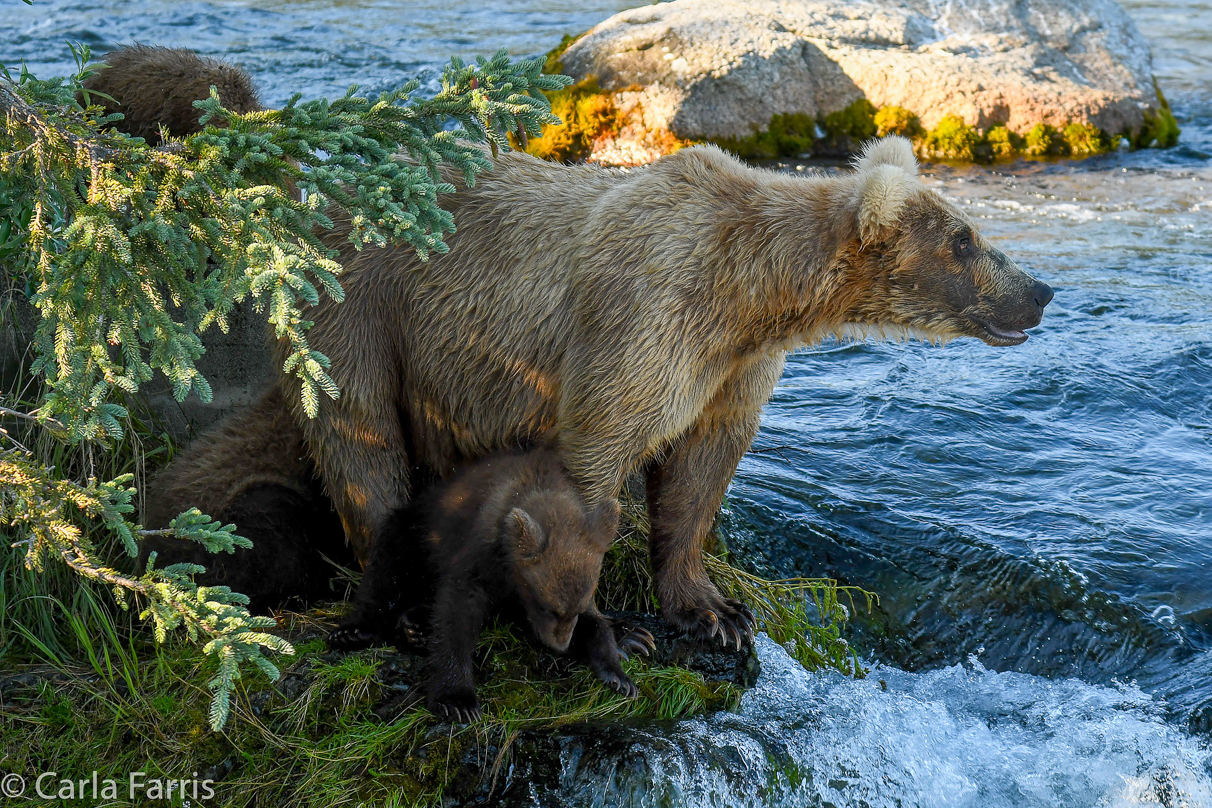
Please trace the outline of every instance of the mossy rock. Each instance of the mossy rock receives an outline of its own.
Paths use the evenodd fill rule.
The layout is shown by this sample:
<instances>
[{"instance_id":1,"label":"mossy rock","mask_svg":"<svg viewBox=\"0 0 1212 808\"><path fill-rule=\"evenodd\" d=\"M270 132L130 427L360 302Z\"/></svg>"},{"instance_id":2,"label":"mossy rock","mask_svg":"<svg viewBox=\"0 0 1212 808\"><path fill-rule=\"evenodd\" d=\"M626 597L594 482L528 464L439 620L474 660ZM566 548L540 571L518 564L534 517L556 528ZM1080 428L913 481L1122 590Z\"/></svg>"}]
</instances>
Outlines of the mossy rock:
<instances>
[{"instance_id":1,"label":"mossy rock","mask_svg":"<svg viewBox=\"0 0 1212 808\"><path fill-rule=\"evenodd\" d=\"M881 137L896 135L916 139L924 135L925 131L918 116L909 110L899 106L887 106L880 109L874 114L873 121L876 127L876 136Z\"/></svg>"},{"instance_id":2,"label":"mossy rock","mask_svg":"<svg viewBox=\"0 0 1212 808\"><path fill-rule=\"evenodd\" d=\"M919 155L926 159L967 162L989 162L1025 156L1049 157L1098 155L1115 149L1124 135L1113 135L1087 123L1073 122L1057 127L1041 123L1024 135L1010 130L1002 123L981 131L954 114L946 116L928 132L915 112L900 106L875 107L868 99L860 97L843 109L815 117L802 112L775 113L764 127L755 125L749 136L716 138L711 141L744 159L759 160L821 156L847 157L858 152L865 141L894 134L912 139ZM554 111L565 123L545 129L542 137L531 140L526 150L537 156L565 163L588 159L602 143L610 144L623 128L614 92L602 89L592 76L549 96ZM1145 124L1130 138L1133 148L1174 146L1181 132L1159 87L1157 109L1145 111ZM561 56L581 37L567 35L546 55L546 72L562 72ZM690 143L665 131L667 145L658 138L647 144L649 154L667 153ZM636 123L628 112L625 139ZM643 137L653 139L658 133L646 133Z\"/></svg>"},{"instance_id":3,"label":"mossy rock","mask_svg":"<svg viewBox=\"0 0 1212 808\"><path fill-rule=\"evenodd\" d=\"M982 139L974 127L969 126L958 116L950 115L943 118L935 128L926 134L922 142L922 150L927 156L940 159L970 161L977 161Z\"/></svg>"},{"instance_id":4,"label":"mossy rock","mask_svg":"<svg viewBox=\"0 0 1212 808\"><path fill-rule=\"evenodd\" d=\"M801 113L774 114L764 131L756 129L750 136L743 138L717 138L714 143L744 159L772 159L780 157L804 157L812 154L816 140L817 123L814 117Z\"/></svg>"}]
</instances>

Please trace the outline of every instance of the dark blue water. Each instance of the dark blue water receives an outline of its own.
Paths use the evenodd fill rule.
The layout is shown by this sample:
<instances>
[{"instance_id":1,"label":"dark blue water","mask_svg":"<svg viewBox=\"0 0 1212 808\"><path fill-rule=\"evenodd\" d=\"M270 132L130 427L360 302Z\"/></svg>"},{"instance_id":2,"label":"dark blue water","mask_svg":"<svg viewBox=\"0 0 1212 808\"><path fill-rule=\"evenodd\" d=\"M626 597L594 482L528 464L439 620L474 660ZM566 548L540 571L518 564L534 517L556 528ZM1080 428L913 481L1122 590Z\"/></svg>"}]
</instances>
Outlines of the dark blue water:
<instances>
[{"instance_id":1,"label":"dark blue water","mask_svg":"<svg viewBox=\"0 0 1212 808\"><path fill-rule=\"evenodd\" d=\"M758 568L781 574L830 575L880 593L880 608L856 624L854 642L879 666L865 683L803 673L772 643L761 647L767 672L739 713L638 733L627 765L569 766L566 788L589 804L990 805L1212 805L1212 765L1206 742L1212 725L1212 568L1212 1L1134 0L1125 3L1153 45L1158 76L1184 128L1180 147L1165 151L1123 152L1078 162L1024 162L992 168L926 167L927 182L966 208L998 246L1057 290L1044 321L1024 346L998 350L965 339L944 347L831 343L794 355L765 415L763 431L731 489L725 523L733 551ZM308 96L340 94L352 81L375 93L413 76L432 79L442 60L507 47L515 54L538 54L631 3L507 2L441 4L323 0L243 2L39 2L31 10L11 0L0 13L0 58L10 65L24 58L40 75L66 71L64 39L88 42L99 52L134 39L227 55L250 68L271 105L300 90Z\"/></svg>"}]
</instances>

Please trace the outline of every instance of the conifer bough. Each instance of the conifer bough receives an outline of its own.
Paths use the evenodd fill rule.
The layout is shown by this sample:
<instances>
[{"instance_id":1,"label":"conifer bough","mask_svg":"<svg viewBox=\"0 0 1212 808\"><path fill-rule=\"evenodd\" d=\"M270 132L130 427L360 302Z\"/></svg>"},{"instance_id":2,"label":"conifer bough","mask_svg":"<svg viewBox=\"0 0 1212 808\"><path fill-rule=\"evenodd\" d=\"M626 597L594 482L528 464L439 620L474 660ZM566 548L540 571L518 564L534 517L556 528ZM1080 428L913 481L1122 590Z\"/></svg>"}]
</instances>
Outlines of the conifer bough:
<instances>
[{"instance_id":1,"label":"conifer bough","mask_svg":"<svg viewBox=\"0 0 1212 808\"><path fill-rule=\"evenodd\" d=\"M318 235L333 226L332 215L348 219L354 246L409 244L422 259L448 250L444 237L456 228L438 195L454 191L439 175L440 164L452 166L468 185L492 163L481 142L495 153L557 121L543 92L565 87L566 77L542 75L543 59L511 61L504 50L471 66L454 57L441 74L441 91L433 98L415 99L416 80L374 100L358 96L354 86L342 99L301 102L297 94L282 109L239 114L226 110L217 94L197 103L200 120L227 123L157 147L106 128L119 120L91 106L80 84L97 71L86 46L71 46L79 70L67 79L37 80L23 66L18 75L0 67L0 261L11 287L22 288L41 315L34 337L34 371L42 381L36 408L23 408L10 391L0 391L1 416L30 422L68 444L105 446L125 431L130 418L122 401L161 371L179 401L192 392L208 402L212 389L194 364L204 351L200 335L212 326L226 332L234 305L248 298L293 348L282 370L300 377L304 409L314 416L321 394L338 397L326 357L309 348L303 308L325 295L341 301L340 268ZM153 557L139 576L120 574L106 565L89 535L116 536L130 556L138 552L131 479L70 479L40 460L16 436L0 428L0 524L29 569L41 570L45 558L57 558L85 577L111 586L123 607L128 596L139 598L160 639L181 626L220 661L209 720L218 729L228 717L230 696L243 662L278 676L263 651L292 652L289 643L266 632L273 620L249 615L246 598L223 587L196 587L193 564L155 569ZM176 518L167 532L227 552L248 542L195 509Z\"/></svg>"}]
</instances>

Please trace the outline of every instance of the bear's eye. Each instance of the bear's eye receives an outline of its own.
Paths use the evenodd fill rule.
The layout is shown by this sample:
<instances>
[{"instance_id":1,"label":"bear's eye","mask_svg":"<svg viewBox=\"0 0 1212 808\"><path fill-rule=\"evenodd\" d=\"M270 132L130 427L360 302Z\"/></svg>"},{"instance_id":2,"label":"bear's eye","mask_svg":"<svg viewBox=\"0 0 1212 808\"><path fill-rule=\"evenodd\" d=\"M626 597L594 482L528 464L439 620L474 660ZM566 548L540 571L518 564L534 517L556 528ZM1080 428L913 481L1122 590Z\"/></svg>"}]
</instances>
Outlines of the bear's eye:
<instances>
[{"instance_id":1,"label":"bear's eye","mask_svg":"<svg viewBox=\"0 0 1212 808\"><path fill-rule=\"evenodd\" d=\"M971 248L971 237L968 235L962 235L955 241L955 251L960 255L967 255Z\"/></svg>"}]
</instances>

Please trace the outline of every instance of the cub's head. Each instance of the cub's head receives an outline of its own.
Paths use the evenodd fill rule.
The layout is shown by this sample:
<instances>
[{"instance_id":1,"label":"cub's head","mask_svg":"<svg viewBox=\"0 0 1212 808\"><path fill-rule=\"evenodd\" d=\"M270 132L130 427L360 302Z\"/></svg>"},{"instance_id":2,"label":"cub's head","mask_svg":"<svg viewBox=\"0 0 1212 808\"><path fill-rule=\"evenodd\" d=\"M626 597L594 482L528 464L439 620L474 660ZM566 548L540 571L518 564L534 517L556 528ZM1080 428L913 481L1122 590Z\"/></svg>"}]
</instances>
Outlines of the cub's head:
<instances>
[{"instance_id":1,"label":"cub's head","mask_svg":"<svg viewBox=\"0 0 1212 808\"><path fill-rule=\"evenodd\" d=\"M895 136L870 143L856 165L852 202L857 218L859 246L851 258L849 284L857 294L847 314L848 323L862 330L898 332L937 340L969 335L995 346L1017 345L1027 341L1026 330L1040 324L1044 308L1053 297L1052 289L1017 266L1011 259L987 242L961 210L921 184L909 141Z\"/></svg>"},{"instance_id":2,"label":"cub's head","mask_svg":"<svg viewBox=\"0 0 1212 808\"><path fill-rule=\"evenodd\" d=\"M587 513L579 499L570 492L548 492L529 497L522 506L513 508L504 518L501 530L516 593L523 605L534 633L547 646L561 654L568 649L578 616L591 606L600 574L603 556L610 547L619 518L619 504L612 499Z\"/></svg>"}]
</instances>

